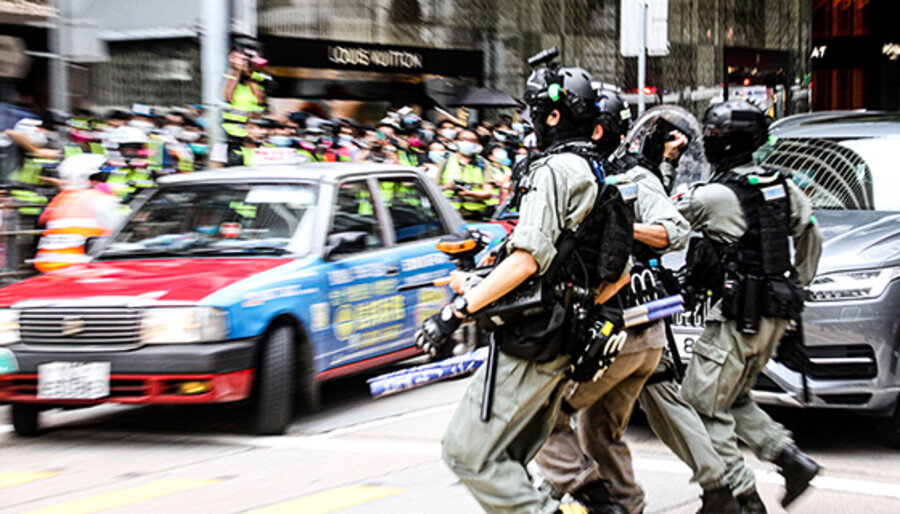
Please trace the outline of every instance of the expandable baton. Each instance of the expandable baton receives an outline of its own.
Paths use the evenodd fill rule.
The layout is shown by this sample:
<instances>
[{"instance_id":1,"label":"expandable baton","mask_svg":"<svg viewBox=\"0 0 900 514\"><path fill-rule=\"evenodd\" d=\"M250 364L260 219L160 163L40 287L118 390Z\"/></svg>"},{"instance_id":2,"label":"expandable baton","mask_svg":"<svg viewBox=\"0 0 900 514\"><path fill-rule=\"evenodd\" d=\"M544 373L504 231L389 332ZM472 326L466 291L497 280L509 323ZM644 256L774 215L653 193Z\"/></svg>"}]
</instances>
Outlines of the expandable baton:
<instances>
[{"instance_id":1,"label":"expandable baton","mask_svg":"<svg viewBox=\"0 0 900 514\"><path fill-rule=\"evenodd\" d=\"M491 334L491 340L488 348L487 363L482 401L481 421L486 423L490 421L494 391L497 363L498 345L495 334Z\"/></svg>"}]
</instances>

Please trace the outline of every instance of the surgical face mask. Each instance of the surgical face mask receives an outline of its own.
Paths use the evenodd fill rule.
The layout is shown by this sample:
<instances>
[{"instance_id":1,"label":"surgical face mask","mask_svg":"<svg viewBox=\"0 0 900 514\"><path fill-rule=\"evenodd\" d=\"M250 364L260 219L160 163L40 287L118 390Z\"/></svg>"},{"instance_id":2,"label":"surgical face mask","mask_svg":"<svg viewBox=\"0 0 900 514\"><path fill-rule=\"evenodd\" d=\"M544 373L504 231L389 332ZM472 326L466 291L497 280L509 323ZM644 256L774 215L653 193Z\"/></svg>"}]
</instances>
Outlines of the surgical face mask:
<instances>
[{"instance_id":1,"label":"surgical face mask","mask_svg":"<svg viewBox=\"0 0 900 514\"><path fill-rule=\"evenodd\" d=\"M429 159L432 163L436 163L440 162L444 159L445 153L446 152L440 151L429 151L428 154Z\"/></svg>"},{"instance_id":2,"label":"surgical face mask","mask_svg":"<svg viewBox=\"0 0 900 514\"><path fill-rule=\"evenodd\" d=\"M180 134L179 139L184 142L191 143L197 141L202 135L198 132L184 131Z\"/></svg>"},{"instance_id":3,"label":"surgical face mask","mask_svg":"<svg viewBox=\"0 0 900 514\"><path fill-rule=\"evenodd\" d=\"M274 135L269 137L269 142L276 147L289 147L293 141L290 137L282 135Z\"/></svg>"},{"instance_id":4,"label":"surgical face mask","mask_svg":"<svg viewBox=\"0 0 900 514\"><path fill-rule=\"evenodd\" d=\"M340 134L339 136L339 140L344 143L352 143L354 140L352 136L345 134Z\"/></svg>"},{"instance_id":5,"label":"surgical face mask","mask_svg":"<svg viewBox=\"0 0 900 514\"><path fill-rule=\"evenodd\" d=\"M466 156L471 156L475 154L480 153L481 149L481 145L470 141L462 141L458 143L459 152Z\"/></svg>"},{"instance_id":6,"label":"surgical face mask","mask_svg":"<svg viewBox=\"0 0 900 514\"><path fill-rule=\"evenodd\" d=\"M511 160L509 158L508 153L505 149L497 148L492 152L492 156L495 160L497 162L504 166L507 166L511 164Z\"/></svg>"},{"instance_id":7,"label":"surgical face mask","mask_svg":"<svg viewBox=\"0 0 900 514\"><path fill-rule=\"evenodd\" d=\"M455 140L458 134L458 131L454 129L442 129L440 132L441 135L446 138L451 140Z\"/></svg>"},{"instance_id":8,"label":"surgical face mask","mask_svg":"<svg viewBox=\"0 0 900 514\"><path fill-rule=\"evenodd\" d=\"M129 122L130 126L137 128L147 133L148 133L156 127L152 122L141 120L133 120Z\"/></svg>"},{"instance_id":9,"label":"surgical face mask","mask_svg":"<svg viewBox=\"0 0 900 514\"><path fill-rule=\"evenodd\" d=\"M524 125L520 123L513 123L511 127L513 131L518 132L516 133L520 134L524 133Z\"/></svg>"},{"instance_id":10,"label":"surgical face mask","mask_svg":"<svg viewBox=\"0 0 900 514\"><path fill-rule=\"evenodd\" d=\"M515 157L515 162L518 163L524 160L527 156L528 155L524 155L518 154Z\"/></svg>"},{"instance_id":11,"label":"surgical face mask","mask_svg":"<svg viewBox=\"0 0 900 514\"><path fill-rule=\"evenodd\" d=\"M494 133L493 136L496 141L501 142L506 142L507 139L505 135L503 134L498 133Z\"/></svg>"},{"instance_id":12,"label":"surgical face mask","mask_svg":"<svg viewBox=\"0 0 900 514\"><path fill-rule=\"evenodd\" d=\"M162 130L163 133L177 139L180 138L183 131L183 129L181 126L173 125L165 125Z\"/></svg>"},{"instance_id":13,"label":"surgical face mask","mask_svg":"<svg viewBox=\"0 0 900 514\"><path fill-rule=\"evenodd\" d=\"M208 145L200 144L190 144L189 146L192 152L196 155L204 155L208 154L209 150Z\"/></svg>"},{"instance_id":14,"label":"surgical face mask","mask_svg":"<svg viewBox=\"0 0 900 514\"><path fill-rule=\"evenodd\" d=\"M433 131L427 130L422 130L422 135L424 139L429 140L433 139L434 135L435 135Z\"/></svg>"}]
</instances>

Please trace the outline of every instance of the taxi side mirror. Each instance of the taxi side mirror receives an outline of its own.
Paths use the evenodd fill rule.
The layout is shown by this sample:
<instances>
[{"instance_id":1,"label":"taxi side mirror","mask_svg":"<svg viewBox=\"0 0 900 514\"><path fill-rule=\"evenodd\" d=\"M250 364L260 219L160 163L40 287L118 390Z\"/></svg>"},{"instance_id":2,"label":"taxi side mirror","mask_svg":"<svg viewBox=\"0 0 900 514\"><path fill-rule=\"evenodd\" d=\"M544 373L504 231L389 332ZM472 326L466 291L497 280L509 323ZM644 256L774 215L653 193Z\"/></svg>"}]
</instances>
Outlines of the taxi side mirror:
<instances>
[{"instance_id":1,"label":"taxi side mirror","mask_svg":"<svg viewBox=\"0 0 900 514\"><path fill-rule=\"evenodd\" d=\"M323 255L323 259L327 261L340 254L349 254L365 250L367 233L355 231L333 233L328 235Z\"/></svg>"},{"instance_id":2,"label":"taxi side mirror","mask_svg":"<svg viewBox=\"0 0 900 514\"><path fill-rule=\"evenodd\" d=\"M98 236L96 237L90 237L85 240L84 247L85 254L95 257L101 248L105 246L106 242L110 239L106 236Z\"/></svg>"}]
</instances>

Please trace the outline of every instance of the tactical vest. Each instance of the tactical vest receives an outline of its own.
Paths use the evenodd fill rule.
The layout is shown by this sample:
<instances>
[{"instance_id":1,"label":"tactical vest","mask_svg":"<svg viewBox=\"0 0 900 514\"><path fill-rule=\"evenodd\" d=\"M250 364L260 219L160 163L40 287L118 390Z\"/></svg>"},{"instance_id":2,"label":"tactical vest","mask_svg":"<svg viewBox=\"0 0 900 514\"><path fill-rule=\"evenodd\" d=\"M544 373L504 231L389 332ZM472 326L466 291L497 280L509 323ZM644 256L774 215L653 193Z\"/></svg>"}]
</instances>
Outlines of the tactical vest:
<instances>
[{"instance_id":1,"label":"tactical vest","mask_svg":"<svg viewBox=\"0 0 900 514\"><path fill-rule=\"evenodd\" d=\"M723 265L712 294L721 297L721 310L726 319L733 319L742 333L757 334L760 318L799 319L804 306L805 294L797 279L791 261L789 239L790 235L791 211L787 182L779 172L773 172L763 175L743 175L727 171L714 177L712 182L721 184L732 190L739 199L747 229L738 241L731 243L707 242ZM696 260L689 248L688 261ZM710 273L701 269L700 273Z\"/></svg>"},{"instance_id":2,"label":"tactical vest","mask_svg":"<svg viewBox=\"0 0 900 514\"><path fill-rule=\"evenodd\" d=\"M585 159L592 170L599 189L594 206L588 215L574 232L564 230L557 247L559 255L563 255L569 245L572 246L569 257L559 264L559 279L593 289L598 287L604 282L616 282L621 276L628 262L633 246L633 231L634 215L632 203L624 198L618 186L606 184L602 156L594 153L589 145L562 144L547 151L549 153L573 153Z\"/></svg>"},{"instance_id":3,"label":"tactical vest","mask_svg":"<svg viewBox=\"0 0 900 514\"><path fill-rule=\"evenodd\" d=\"M595 290L604 282L615 282L620 278L628 261L633 240L633 206L625 201L618 187L605 183L601 157L591 152L588 144L563 143L550 148L545 154L574 153L585 159L593 171L598 187L598 193L591 211L575 230L563 229L556 243L557 254L542 277L531 278L518 288L494 304L501 310L504 304L517 303L539 295L544 306L540 314L532 314L526 310L517 317L503 320L505 329L497 333L501 350L510 355L536 362L547 362L561 354L570 354L576 349L573 345L574 339L566 335L572 327L573 306L571 297L566 291L576 291L574 286L590 293L588 300L592 307ZM527 180L521 185L524 190L528 189ZM489 315L490 309L485 309L485 315Z\"/></svg>"},{"instance_id":4,"label":"tactical vest","mask_svg":"<svg viewBox=\"0 0 900 514\"><path fill-rule=\"evenodd\" d=\"M713 182L725 185L736 194L740 202L747 228L745 232L735 244L714 243L723 262L726 272L736 272L740 275L752 275L773 278L783 278L792 269L790 257L790 203L785 180L778 171L765 176L743 175L731 172L724 172L714 178Z\"/></svg>"}]
</instances>

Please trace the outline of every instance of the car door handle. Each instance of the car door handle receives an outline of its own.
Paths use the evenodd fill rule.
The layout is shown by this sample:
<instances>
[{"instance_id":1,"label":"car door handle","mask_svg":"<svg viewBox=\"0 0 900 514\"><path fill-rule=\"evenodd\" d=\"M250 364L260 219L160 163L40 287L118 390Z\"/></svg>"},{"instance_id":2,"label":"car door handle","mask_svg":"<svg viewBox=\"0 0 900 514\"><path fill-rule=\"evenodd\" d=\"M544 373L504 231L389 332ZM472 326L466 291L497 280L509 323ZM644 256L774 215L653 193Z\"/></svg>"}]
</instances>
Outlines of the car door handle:
<instances>
[{"instance_id":1,"label":"car door handle","mask_svg":"<svg viewBox=\"0 0 900 514\"><path fill-rule=\"evenodd\" d=\"M399 274L399 266L395 265L387 265L385 268L385 272L386 276L394 276L398 274Z\"/></svg>"}]
</instances>

